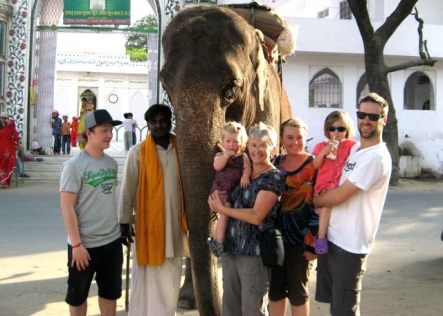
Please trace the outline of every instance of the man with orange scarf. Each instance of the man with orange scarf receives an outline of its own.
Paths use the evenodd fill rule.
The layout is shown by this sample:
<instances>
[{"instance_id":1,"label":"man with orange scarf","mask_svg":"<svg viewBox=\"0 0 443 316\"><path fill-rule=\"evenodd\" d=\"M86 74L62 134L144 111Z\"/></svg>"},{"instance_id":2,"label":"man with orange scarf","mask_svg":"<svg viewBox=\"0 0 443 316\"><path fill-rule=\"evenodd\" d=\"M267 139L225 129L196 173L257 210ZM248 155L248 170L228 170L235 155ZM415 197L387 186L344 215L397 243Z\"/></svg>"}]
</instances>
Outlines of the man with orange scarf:
<instances>
[{"instance_id":1,"label":"man with orange scarf","mask_svg":"<svg viewBox=\"0 0 443 316\"><path fill-rule=\"evenodd\" d=\"M172 112L168 106L160 104L154 104L146 111L145 116L150 133L144 141L130 148L126 159L120 194L120 220L123 243L133 242L131 237L133 209L135 209L135 245L134 249L129 306L129 315L145 316L158 315L171 316L175 314L179 294L183 256L189 256L186 213L185 215L182 186L178 157L176 139L174 135L170 133L172 124Z\"/></svg>"}]
</instances>

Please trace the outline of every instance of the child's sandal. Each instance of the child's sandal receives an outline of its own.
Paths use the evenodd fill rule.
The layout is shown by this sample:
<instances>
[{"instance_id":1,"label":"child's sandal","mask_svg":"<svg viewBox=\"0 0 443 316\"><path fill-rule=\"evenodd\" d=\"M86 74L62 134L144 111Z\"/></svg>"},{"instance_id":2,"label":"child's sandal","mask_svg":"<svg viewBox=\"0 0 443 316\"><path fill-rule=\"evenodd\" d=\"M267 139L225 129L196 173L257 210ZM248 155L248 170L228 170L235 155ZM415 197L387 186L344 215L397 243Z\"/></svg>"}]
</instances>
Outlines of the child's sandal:
<instances>
[{"instance_id":1,"label":"child's sandal","mask_svg":"<svg viewBox=\"0 0 443 316\"><path fill-rule=\"evenodd\" d=\"M329 251L328 246L328 240L325 238L316 238L315 243L315 250L316 254L323 254L328 252Z\"/></svg>"}]
</instances>

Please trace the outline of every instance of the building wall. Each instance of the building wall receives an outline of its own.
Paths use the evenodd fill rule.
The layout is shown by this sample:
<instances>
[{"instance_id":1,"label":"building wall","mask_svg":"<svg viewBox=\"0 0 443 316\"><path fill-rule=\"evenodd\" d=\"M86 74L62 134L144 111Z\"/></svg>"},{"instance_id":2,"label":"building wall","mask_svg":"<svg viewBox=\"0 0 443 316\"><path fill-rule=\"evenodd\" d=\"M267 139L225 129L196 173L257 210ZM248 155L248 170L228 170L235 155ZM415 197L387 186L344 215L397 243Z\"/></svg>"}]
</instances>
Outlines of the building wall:
<instances>
[{"instance_id":1,"label":"building wall","mask_svg":"<svg viewBox=\"0 0 443 316\"><path fill-rule=\"evenodd\" d=\"M349 112L353 119L357 100L357 84L364 71L364 51L361 37L354 20L342 20L335 18L317 19L315 11L308 16L287 18L294 24L299 26L296 54L285 58L288 62L284 66L284 83L288 92L294 115L306 120L310 129L310 137L314 138L309 145L310 149L317 142L323 139L322 130L324 119L332 109L324 108L309 108L309 82L318 70L327 67L334 71L341 81L343 90L343 109ZM423 36L427 43L430 55L437 61L434 67L417 67L388 74L390 87L398 121L399 144L401 148L407 148L419 155L422 168L438 176L443 175L443 127L440 122L443 117L443 90L440 83L443 79L443 19L443 3L427 0L420 0L417 4L420 17L424 20ZM384 51L386 65L394 65L418 58L418 23L411 15L399 27L387 43ZM406 82L411 74L416 71L424 72L429 78L434 88L434 110L428 111L405 109L404 91ZM370 0L368 6L374 29L379 27L398 5L399 0ZM337 8L340 0L320 2Z\"/></svg>"},{"instance_id":2,"label":"building wall","mask_svg":"<svg viewBox=\"0 0 443 316\"><path fill-rule=\"evenodd\" d=\"M443 116L443 89L436 84L443 80L443 64L437 63L435 67L424 70L420 67L396 72L389 75L389 81L398 123L399 146L410 146L412 142L420 154L421 166L437 175L443 175L443 126L440 121ZM309 126L309 137L314 139L308 143L308 147L311 151L313 146L324 139L323 130L324 118L335 109L327 108L309 108L309 83L313 76L322 68L328 67L337 74L342 84L343 92L343 109L349 113L354 122L356 128L356 119L355 115L357 100L357 84L364 71L364 62L362 56L350 56L335 54L314 54L298 53L294 56L289 56L283 70L283 83L287 91L294 117L298 117L304 120ZM404 109L404 94L405 84L410 75L416 71L424 71L434 84L435 98L435 110L428 111ZM388 63L397 63L403 61L398 58L389 58Z\"/></svg>"},{"instance_id":3,"label":"building wall","mask_svg":"<svg viewBox=\"0 0 443 316\"><path fill-rule=\"evenodd\" d=\"M148 77L144 74L115 74L111 73L89 74L89 75L82 72L64 71L58 71L56 76L55 91L55 101L54 108L58 110L61 114L67 114L70 119L73 116L78 116L80 108L80 95L85 89L97 90L96 96L97 100L96 105L96 109L107 109L115 119L123 119L123 113L129 112L133 112L135 121L144 122L143 115L149 106L149 99ZM117 95L117 101L113 103L109 96Z\"/></svg>"}]
</instances>

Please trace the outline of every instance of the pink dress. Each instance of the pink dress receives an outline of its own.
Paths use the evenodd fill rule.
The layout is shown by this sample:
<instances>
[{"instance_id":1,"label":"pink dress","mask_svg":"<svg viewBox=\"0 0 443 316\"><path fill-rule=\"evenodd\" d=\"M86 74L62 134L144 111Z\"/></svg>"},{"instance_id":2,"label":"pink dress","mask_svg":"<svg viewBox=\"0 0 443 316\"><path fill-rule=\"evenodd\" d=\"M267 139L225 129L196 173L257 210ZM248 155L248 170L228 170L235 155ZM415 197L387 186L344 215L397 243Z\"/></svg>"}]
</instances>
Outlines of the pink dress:
<instances>
[{"instance_id":1,"label":"pink dress","mask_svg":"<svg viewBox=\"0 0 443 316\"><path fill-rule=\"evenodd\" d=\"M343 168L350 153L351 148L358 142L351 139L343 139L340 143L337 150L337 158L334 160L325 157L322 166L319 168L315 188L315 192L318 193L326 189L327 190L338 187ZM314 156L318 155L325 146L329 144L328 139L315 145L312 153Z\"/></svg>"}]
</instances>

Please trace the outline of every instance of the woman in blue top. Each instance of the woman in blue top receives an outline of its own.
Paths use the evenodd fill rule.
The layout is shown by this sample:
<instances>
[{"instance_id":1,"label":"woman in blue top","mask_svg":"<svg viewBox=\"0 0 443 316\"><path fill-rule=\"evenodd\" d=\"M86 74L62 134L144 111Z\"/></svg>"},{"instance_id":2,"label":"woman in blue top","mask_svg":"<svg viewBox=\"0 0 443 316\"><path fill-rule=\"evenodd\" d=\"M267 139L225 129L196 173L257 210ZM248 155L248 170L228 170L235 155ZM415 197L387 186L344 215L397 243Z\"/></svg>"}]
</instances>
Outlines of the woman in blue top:
<instances>
[{"instance_id":1,"label":"woman in blue top","mask_svg":"<svg viewBox=\"0 0 443 316\"><path fill-rule=\"evenodd\" d=\"M266 315L268 301L267 296L270 277L270 269L262 264L260 253L259 232L274 226L282 188L283 180L282 174L274 166L270 160L272 153L276 150L277 138L276 132L270 126L260 123L250 128L247 146L253 170L250 179L250 187L244 188L237 184L229 198L232 207L227 207L223 203L220 192L216 190L209 196L208 203L211 209L218 213L228 215L229 221L225 239L225 252L222 259L223 271L223 299L222 312L223 316L252 315Z\"/></svg>"}]
</instances>

